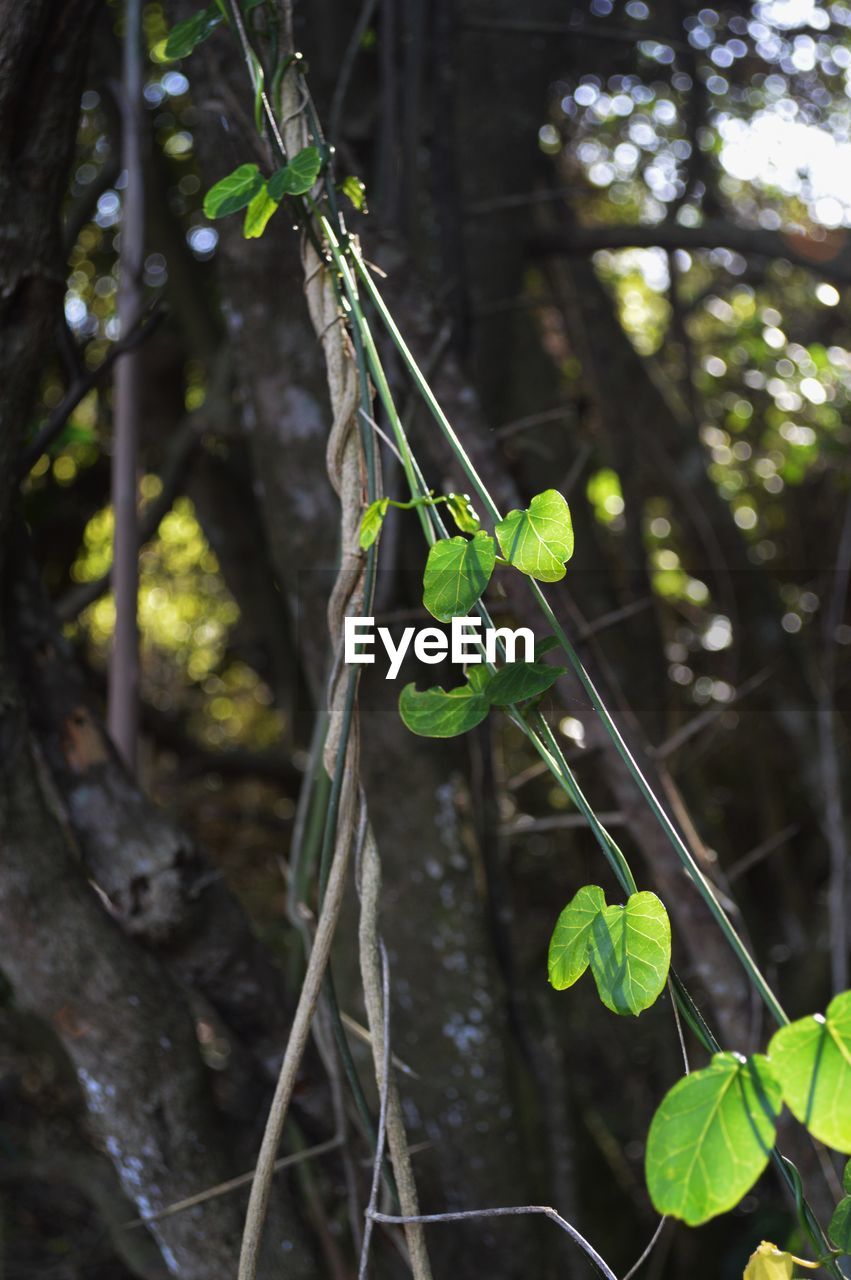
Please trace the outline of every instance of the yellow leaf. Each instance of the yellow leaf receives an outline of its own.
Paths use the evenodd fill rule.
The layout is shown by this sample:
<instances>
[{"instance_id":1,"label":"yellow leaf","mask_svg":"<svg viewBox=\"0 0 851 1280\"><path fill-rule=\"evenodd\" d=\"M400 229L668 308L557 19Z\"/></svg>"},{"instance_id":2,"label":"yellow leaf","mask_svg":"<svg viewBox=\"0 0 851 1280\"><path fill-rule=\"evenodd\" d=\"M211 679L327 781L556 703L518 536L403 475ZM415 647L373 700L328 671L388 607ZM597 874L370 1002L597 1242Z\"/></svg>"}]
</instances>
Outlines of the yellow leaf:
<instances>
[{"instance_id":1,"label":"yellow leaf","mask_svg":"<svg viewBox=\"0 0 851 1280\"><path fill-rule=\"evenodd\" d=\"M277 209L279 204L268 194L265 184L251 200L246 210L243 234L245 238L259 238L263 233L268 222Z\"/></svg>"},{"instance_id":2,"label":"yellow leaf","mask_svg":"<svg viewBox=\"0 0 851 1280\"><path fill-rule=\"evenodd\" d=\"M762 1241L750 1258L744 1272L743 1280L792 1280L794 1264L815 1270L820 1264L801 1260L786 1252L782 1251L773 1243Z\"/></svg>"}]
</instances>

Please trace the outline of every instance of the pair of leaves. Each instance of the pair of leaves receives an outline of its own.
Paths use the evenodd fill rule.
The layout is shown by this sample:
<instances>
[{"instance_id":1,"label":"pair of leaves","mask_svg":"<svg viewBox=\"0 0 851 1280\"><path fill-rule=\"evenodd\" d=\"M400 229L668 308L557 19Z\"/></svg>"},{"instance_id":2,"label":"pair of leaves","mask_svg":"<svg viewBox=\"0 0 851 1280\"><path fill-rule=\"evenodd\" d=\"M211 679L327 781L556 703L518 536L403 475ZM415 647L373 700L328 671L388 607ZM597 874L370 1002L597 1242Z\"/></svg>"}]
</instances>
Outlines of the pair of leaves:
<instances>
[{"instance_id":1,"label":"pair of leaves","mask_svg":"<svg viewBox=\"0 0 851 1280\"><path fill-rule=\"evenodd\" d=\"M285 195L302 195L309 191L316 181L321 167L321 155L317 147L309 146L301 151L286 165L265 181L256 164L241 165L214 185L206 194L203 206L205 215L212 220L246 209L244 232L245 238L256 238L262 235L269 220Z\"/></svg>"},{"instance_id":2,"label":"pair of leaves","mask_svg":"<svg viewBox=\"0 0 851 1280\"><path fill-rule=\"evenodd\" d=\"M496 561L496 548L493 537L478 528L478 519L467 503L467 509L452 509L453 518L462 530L474 533L470 541L457 537L438 541L430 549L424 576L424 605L440 622L466 615L481 596L489 583ZM573 553L574 540L569 508L564 498L556 490L548 490L534 497L526 511L514 510L495 526L496 537L503 557L518 570L541 581L556 581L565 576L565 562Z\"/></svg>"},{"instance_id":3,"label":"pair of leaves","mask_svg":"<svg viewBox=\"0 0 851 1280\"><path fill-rule=\"evenodd\" d=\"M775 1033L768 1046L768 1056L757 1055L746 1061L733 1054L716 1054L709 1067L680 1080L664 1098L652 1122L647 1146L646 1169L650 1195L657 1210L695 1225L731 1208L748 1192L765 1167L774 1138L774 1122L783 1102L814 1137L839 1151L851 1155L851 991L836 996L825 1013L796 1020ZM839 1248L851 1250L851 1194L839 1204L829 1229ZM851 1191L851 1177L846 1169L846 1190Z\"/></svg>"},{"instance_id":4,"label":"pair of leaves","mask_svg":"<svg viewBox=\"0 0 851 1280\"><path fill-rule=\"evenodd\" d=\"M652 1202L659 1213L674 1216L694 1227L734 1207L751 1188L765 1168L776 1139L776 1121L782 1107L782 1088L764 1054L746 1059L736 1053L715 1053L709 1065L679 1080L666 1095L655 1114L649 1131L645 1161L646 1179Z\"/></svg>"},{"instance_id":5,"label":"pair of leaves","mask_svg":"<svg viewBox=\"0 0 851 1280\"><path fill-rule=\"evenodd\" d=\"M572 986L590 966L601 1001L616 1014L637 1016L655 1002L666 983L670 964L671 934L669 919L662 903L652 892L642 892L631 895L625 905L607 906L603 889L591 884L580 889L558 918L549 946L548 961L549 981L558 991Z\"/></svg>"},{"instance_id":6,"label":"pair of leaves","mask_svg":"<svg viewBox=\"0 0 851 1280\"><path fill-rule=\"evenodd\" d=\"M534 661L507 664L492 677L483 663L470 666L467 684L447 691L439 686L420 692L412 682L404 687L400 694L399 705L400 716L408 729L419 736L438 738L454 737L472 729L484 720L492 706L512 705L542 695L565 672L565 668Z\"/></svg>"},{"instance_id":7,"label":"pair of leaves","mask_svg":"<svg viewBox=\"0 0 851 1280\"><path fill-rule=\"evenodd\" d=\"M449 512L457 527L463 532L474 534L479 530L480 520L470 502L469 495L465 494L449 493L445 499L420 499L415 503L402 504L393 502L388 498L377 499L367 506L361 521L359 537L360 548L367 549L375 542L379 535L390 505L406 507L414 505L433 504L445 500ZM464 539L457 538L442 540L433 545L441 547L451 543L464 545Z\"/></svg>"}]
</instances>

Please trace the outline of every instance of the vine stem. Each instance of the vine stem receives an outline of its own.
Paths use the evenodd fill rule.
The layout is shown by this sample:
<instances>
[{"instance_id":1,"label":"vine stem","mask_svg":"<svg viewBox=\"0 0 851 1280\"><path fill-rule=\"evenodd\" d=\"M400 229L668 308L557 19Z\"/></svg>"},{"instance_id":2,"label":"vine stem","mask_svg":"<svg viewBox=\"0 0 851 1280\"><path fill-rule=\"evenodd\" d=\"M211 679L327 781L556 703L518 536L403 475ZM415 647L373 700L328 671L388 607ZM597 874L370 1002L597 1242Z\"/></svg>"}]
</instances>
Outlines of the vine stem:
<instances>
[{"instance_id":1,"label":"vine stem","mask_svg":"<svg viewBox=\"0 0 851 1280\"><path fill-rule=\"evenodd\" d=\"M413 498L429 494L418 465L412 454L357 293L357 282L339 242L343 241L373 303L425 401L491 518L498 523L501 515L401 335L355 245L346 238L341 223L339 240L327 219L308 196L307 203L323 233L344 284L351 314L358 320L352 334L362 375L368 354L369 365L398 442L402 464ZM537 583L531 582L532 590L593 706L644 797L775 1020L781 1025L788 1023L787 1016L721 908L712 889L640 769L580 659ZM332 921L322 957L314 945L263 1144L273 1147L264 1176L256 1178L251 1191L268 1200L271 1170L293 1083L286 1078L292 1067L287 1060L291 1050L300 1058L314 1011L336 920ZM621 883L633 879L625 858L601 824L579 789L551 731L548 738L557 749L553 755L516 707L508 710L526 732L556 778L589 819ZM617 1280L598 1254L556 1211L545 1206L516 1207L451 1214L391 1216L372 1212L372 1220L403 1224L410 1229L422 1224L482 1217L542 1213L558 1223L591 1255L604 1276ZM827 1242L805 1199L796 1168L776 1151L773 1155L798 1203L799 1216L811 1239ZM711 1052L719 1046L673 969L670 980L681 1008L693 1031ZM259 1238L266 1207L265 1201L257 1213L250 1202L243 1248L254 1254L247 1271L240 1261L239 1280L250 1280L256 1273ZM428 544L447 533L437 512L415 504ZM328 891L320 917L320 929L334 903L339 844L331 868ZM276 120L262 85L259 101L279 150L284 153ZM236 24L253 79L247 36L237 13ZM831 1257L824 1263L832 1275L843 1276ZM369 500L376 498L374 482L370 476ZM308 223L308 233L318 251L314 231ZM488 613L479 601L477 609L485 619ZM320 974L310 973L315 959ZM252 1244L250 1225L258 1230ZM279 1121L281 1126L273 1139L272 1130ZM333 208L333 192L327 193ZM293 1048L298 1038L302 1049Z\"/></svg>"},{"instance_id":2,"label":"vine stem","mask_svg":"<svg viewBox=\"0 0 851 1280\"><path fill-rule=\"evenodd\" d=\"M534 598L557 638L593 707L642 795L685 868L771 1015L780 1026L788 1024L788 1016L724 911L708 881L647 780L578 654L537 581L529 578L529 586ZM370 298L406 365L419 391L445 436L475 491L494 523L501 522L501 513L442 409L394 321L368 269L356 247L349 245L352 260Z\"/></svg>"},{"instance_id":3,"label":"vine stem","mask_svg":"<svg viewBox=\"0 0 851 1280\"><path fill-rule=\"evenodd\" d=\"M618 1280L617 1276L590 1243L565 1219L552 1206L526 1205L493 1208L412 1216L390 1215L376 1212L371 1214L376 1222L404 1225L409 1223L432 1224L441 1224L489 1218L531 1215L544 1215L565 1231L593 1262L600 1274L608 1280Z\"/></svg>"},{"instance_id":4,"label":"vine stem","mask_svg":"<svg viewBox=\"0 0 851 1280\"><path fill-rule=\"evenodd\" d=\"M258 1158L247 1211L239 1263L238 1280L256 1280L263 1225L265 1220L278 1150L299 1067L306 1047L329 959L331 947L342 907L352 844L347 825L343 824L342 836L338 838L330 869L327 887L295 1013Z\"/></svg>"}]
</instances>

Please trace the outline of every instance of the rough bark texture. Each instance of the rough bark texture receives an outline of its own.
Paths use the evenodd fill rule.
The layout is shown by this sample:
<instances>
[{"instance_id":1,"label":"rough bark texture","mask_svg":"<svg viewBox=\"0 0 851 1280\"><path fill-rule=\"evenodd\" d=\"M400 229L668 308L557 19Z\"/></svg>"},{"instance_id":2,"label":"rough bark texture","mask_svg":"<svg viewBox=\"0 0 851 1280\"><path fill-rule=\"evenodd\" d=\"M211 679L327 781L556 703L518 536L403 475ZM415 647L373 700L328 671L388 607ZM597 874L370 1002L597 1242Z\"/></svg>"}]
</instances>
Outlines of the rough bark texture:
<instances>
[{"instance_id":1,"label":"rough bark texture","mask_svg":"<svg viewBox=\"0 0 851 1280\"><path fill-rule=\"evenodd\" d=\"M58 217L77 120L77 109L85 65L88 33L95 7L94 0L72 0L63 6L42 0L25 5L6 0L0 5L0 384L4 388L0 409L0 510L8 521L7 495L16 475L15 459L64 290L64 274Z\"/></svg>"},{"instance_id":2,"label":"rough bark texture","mask_svg":"<svg viewBox=\"0 0 851 1280\"><path fill-rule=\"evenodd\" d=\"M144 1280L165 1280L169 1273L151 1236L143 1229L126 1230L126 1224L137 1216L134 1204L122 1191L111 1163L89 1127L84 1094L73 1067L49 1027L36 1017L13 1009L0 1010L0 1122L3 1128L5 1150L0 1162L0 1181L20 1196L23 1182L48 1185L52 1191L50 1205L52 1212L63 1204L62 1189L68 1187L90 1204L109 1229L111 1246L130 1272Z\"/></svg>"},{"instance_id":3,"label":"rough bark texture","mask_svg":"<svg viewBox=\"0 0 851 1280\"><path fill-rule=\"evenodd\" d=\"M3 965L20 1002L54 1026L76 1070L93 1124L119 1176L123 1190L143 1216L232 1173L224 1156L223 1136L212 1110L191 1022L179 996L160 967L124 937L73 860L64 834L50 810L40 781L42 770L30 744L20 706L6 679L0 687L0 759L0 840L5 854L0 893L0 927L6 940ZM237 1205L225 1203L167 1220L153 1230L168 1268L189 1280L212 1280L234 1265L239 1228Z\"/></svg>"},{"instance_id":4,"label":"rough bark texture","mask_svg":"<svg viewBox=\"0 0 851 1280\"><path fill-rule=\"evenodd\" d=\"M291 1005L282 975L254 935L244 911L196 842L165 812L153 804L123 766L99 721L95 702L53 620L50 607L28 559L25 539L19 540L19 572L15 593L17 657L30 705L30 716L86 867L110 903L111 911L127 932L159 953L179 982L203 994L244 1047L256 1054L268 1074L273 1076L288 1029Z\"/></svg>"},{"instance_id":5,"label":"rough bark texture","mask_svg":"<svg viewBox=\"0 0 851 1280\"><path fill-rule=\"evenodd\" d=\"M180 993L159 964L129 939L87 881L57 815L57 800L31 736L10 663L9 634L13 631L11 562L0 567L3 631L0 641L0 843L4 853L0 892L0 930L5 938L4 967L19 1003L52 1024L75 1067L95 1129L129 1198L143 1215L233 1173L221 1123L214 1112L191 1020ZM35 3L27 6L3 5L0 12L0 374L4 392L0 415L0 529L7 532L12 515L15 463L62 298L64 272L58 216L73 139L93 5L79 2L61 6ZM207 1280L233 1272L241 1222L237 1201L229 1200L166 1220L153 1230L167 1268L187 1279ZM88 718L70 733L70 753L93 751L100 764L109 756ZM128 831L116 824L116 800L142 808L125 783L114 788L108 815L114 851L126 852ZM294 1229L276 1233L275 1254L296 1244L296 1275L311 1267L309 1251ZM92 823L94 808L81 825Z\"/></svg>"}]
</instances>

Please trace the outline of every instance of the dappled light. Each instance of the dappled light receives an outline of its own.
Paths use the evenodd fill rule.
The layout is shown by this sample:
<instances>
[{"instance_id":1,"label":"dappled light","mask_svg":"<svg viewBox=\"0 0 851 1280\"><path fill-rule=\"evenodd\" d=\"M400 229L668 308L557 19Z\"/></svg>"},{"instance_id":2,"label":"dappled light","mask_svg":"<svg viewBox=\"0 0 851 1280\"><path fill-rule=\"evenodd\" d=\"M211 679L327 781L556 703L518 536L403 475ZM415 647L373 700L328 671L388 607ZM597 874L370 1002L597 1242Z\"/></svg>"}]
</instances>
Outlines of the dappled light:
<instances>
[{"instance_id":1,"label":"dappled light","mask_svg":"<svg viewBox=\"0 0 851 1280\"><path fill-rule=\"evenodd\" d=\"M0 372L0 596L0 1277L66 1280L385 1280L599 1274L611 1280L792 1280L802 1272L851 1277L851 899L848 706L851 629L851 10L844 0L759 0L703 6L657 0L302 2L267 0L68 0L64 6L10 5L0 36Z\"/></svg>"}]
</instances>

